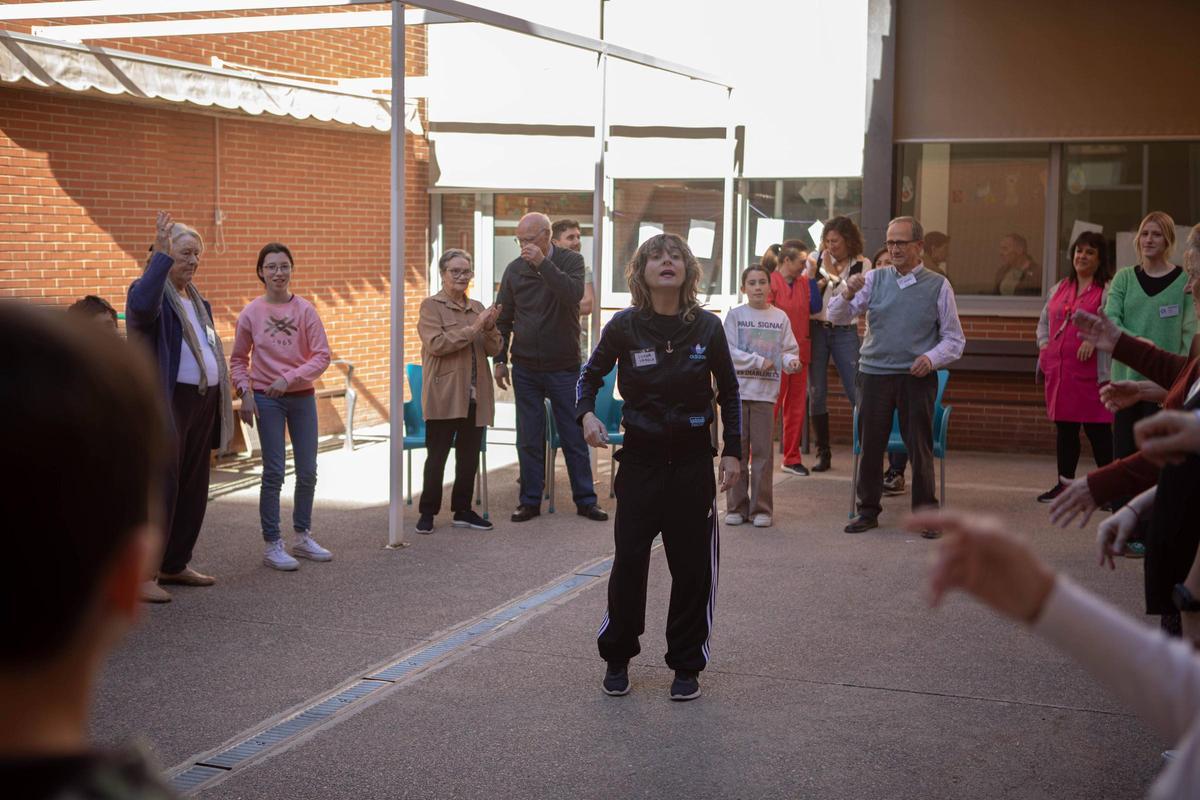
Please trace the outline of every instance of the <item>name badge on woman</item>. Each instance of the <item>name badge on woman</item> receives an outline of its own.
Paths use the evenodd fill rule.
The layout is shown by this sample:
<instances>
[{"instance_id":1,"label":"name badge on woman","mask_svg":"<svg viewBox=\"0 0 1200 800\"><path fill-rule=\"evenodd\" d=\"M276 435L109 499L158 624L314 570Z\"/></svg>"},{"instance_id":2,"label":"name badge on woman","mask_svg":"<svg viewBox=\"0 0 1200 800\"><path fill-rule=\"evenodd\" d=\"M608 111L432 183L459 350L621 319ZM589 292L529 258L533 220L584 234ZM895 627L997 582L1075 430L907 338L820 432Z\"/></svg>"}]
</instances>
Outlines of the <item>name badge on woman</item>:
<instances>
[{"instance_id":1,"label":"name badge on woman","mask_svg":"<svg viewBox=\"0 0 1200 800\"><path fill-rule=\"evenodd\" d=\"M657 362L656 349L645 349L632 352L635 367L644 367L655 366Z\"/></svg>"},{"instance_id":2,"label":"name badge on woman","mask_svg":"<svg viewBox=\"0 0 1200 800\"><path fill-rule=\"evenodd\" d=\"M1180 312L1180 308L1179 304L1171 304L1167 305L1163 305L1159 307L1159 312L1160 318L1164 319L1178 316Z\"/></svg>"},{"instance_id":3,"label":"name badge on woman","mask_svg":"<svg viewBox=\"0 0 1200 800\"><path fill-rule=\"evenodd\" d=\"M216 345L216 337L215 332L212 327L205 325L205 331L207 340L210 347L215 349Z\"/></svg>"}]
</instances>

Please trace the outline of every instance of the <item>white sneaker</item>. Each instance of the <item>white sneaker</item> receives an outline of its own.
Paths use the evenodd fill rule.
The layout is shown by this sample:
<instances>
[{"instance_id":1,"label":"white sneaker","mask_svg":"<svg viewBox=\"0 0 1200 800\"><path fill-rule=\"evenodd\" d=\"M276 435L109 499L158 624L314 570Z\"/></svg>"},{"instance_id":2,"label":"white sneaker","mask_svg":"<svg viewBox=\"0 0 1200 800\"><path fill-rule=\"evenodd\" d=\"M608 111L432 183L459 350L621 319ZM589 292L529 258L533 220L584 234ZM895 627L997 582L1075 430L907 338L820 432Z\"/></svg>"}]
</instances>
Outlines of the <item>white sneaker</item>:
<instances>
[{"instance_id":1,"label":"white sneaker","mask_svg":"<svg viewBox=\"0 0 1200 800\"><path fill-rule=\"evenodd\" d=\"M320 562L326 562L331 561L333 557L331 552L317 543L312 537L310 532L298 532L294 543L291 549L292 555Z\"/></svg>"},{"instance_id":2,"label":"white sneaker","mask_svg":"<svg viewBox=\"0 0 1200 800\"><path fill-rule=\"evenodd\" d=\"M263 558L263 563L272 568L283 571L294 571L299 569L299 562L285 551L282 539L267 543Z\"/></svg>"},{"instance_id":3,"label":"white sneaker","mask_svg":"<svg viewBox=\"0 0 1200 800\"><path fill-rule=\"evenodd\" d=\"M730 512L724 517L724 524L732 526L741 525L746 521L744 516L742 514Z\"/></svg>"},{"instance_id":4,"label":"white sneaker","mask_svg":"<svg viewBox=\"0 0 1200 800\"><path fill-rule=\"evenodd\" d=\"M770 527L773 522L771 515L765 513L761 513L753 516L753 526L761 528Z\"/></svg>"}]
</instances>

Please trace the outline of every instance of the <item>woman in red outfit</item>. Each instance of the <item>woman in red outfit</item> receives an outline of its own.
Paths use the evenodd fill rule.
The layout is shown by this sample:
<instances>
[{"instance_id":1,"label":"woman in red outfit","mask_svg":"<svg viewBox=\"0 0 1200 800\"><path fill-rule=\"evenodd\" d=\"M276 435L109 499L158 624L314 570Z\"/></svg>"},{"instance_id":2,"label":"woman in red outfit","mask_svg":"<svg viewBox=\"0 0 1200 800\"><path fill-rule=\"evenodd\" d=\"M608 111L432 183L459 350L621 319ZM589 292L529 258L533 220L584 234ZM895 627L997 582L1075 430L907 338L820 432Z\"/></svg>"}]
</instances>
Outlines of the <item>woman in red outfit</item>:
<instances>
[{"instance_id":1,"label":"woman in red outfit","mask_svg":"<svg viewBox=\"0 0 1200 800\"><path fill-rule=\"evenodd\" d=\"M808 475L808 470L802 463L800 447L805 419L808 365L811 359L811 343L809 338L810 292L809 282L805 276L807 249L799 240L787 240L781 245L777 269L770 275L771 295L770 302L786 313L799 346L800 368L796 373L781 375L781 388L776 404L776 416L782 416L784 453L782 470L802 476Z\"/></svg>"}]
</instances>

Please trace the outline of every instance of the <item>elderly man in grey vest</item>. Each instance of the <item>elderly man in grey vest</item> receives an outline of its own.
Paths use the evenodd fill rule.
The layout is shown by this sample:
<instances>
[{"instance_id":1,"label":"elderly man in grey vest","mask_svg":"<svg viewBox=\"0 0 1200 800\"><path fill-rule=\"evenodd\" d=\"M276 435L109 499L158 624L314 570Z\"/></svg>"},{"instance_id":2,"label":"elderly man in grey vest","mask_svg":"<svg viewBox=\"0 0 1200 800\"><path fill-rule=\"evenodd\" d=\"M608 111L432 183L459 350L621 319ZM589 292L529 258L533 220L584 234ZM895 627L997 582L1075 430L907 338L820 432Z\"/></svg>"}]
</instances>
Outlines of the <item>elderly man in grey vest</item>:
<instances>
[{"instance_id":1,"label":"elderly man in grey vest","mask_svg":"<svg viewBox=\"0 0 1200 800\"><path fill-rule=\"evenodd\" d=\"M923 227L914 217L899 217L888 224L886 245L893 265L849 277L842 293L830 299L827 311L832 324L851 324L856 316L865 312L868 329L859 357L858 390L862 451L857 483L858 515L843 529L848 533L858 533L877 527L881 510L882 476L880 468L891 429L894 410L899 412L900 431L913 465L912 508L936 506L932 445L933 408L937 390L936 371L961 357L965 343L953 290L944 276L923 266ZM938 534L927 530L922 536L935 539Z\"/></svg>"}]
</instances>

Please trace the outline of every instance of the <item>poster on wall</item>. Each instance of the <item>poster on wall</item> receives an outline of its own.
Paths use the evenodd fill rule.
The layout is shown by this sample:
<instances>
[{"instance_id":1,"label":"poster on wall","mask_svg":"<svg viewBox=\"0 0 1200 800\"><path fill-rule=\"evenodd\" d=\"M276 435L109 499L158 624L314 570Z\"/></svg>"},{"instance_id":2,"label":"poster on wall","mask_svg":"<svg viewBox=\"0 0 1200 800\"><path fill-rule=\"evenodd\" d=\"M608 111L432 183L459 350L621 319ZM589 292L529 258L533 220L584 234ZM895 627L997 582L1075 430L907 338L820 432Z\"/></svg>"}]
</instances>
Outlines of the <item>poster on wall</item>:
<instances>
[{"instance_id":1,"label":"poster on wall","mask_svg":"<svg viewBox=\"0 0 1200 800\"><path fill-rule=\"evenodd\" d=\"M784 234L784 220L763 217L756 220L755 256L761 256L770 245L782 243Z\"/></svg>"},{"instance_id":2,"label":"poster on wall","mask_svg":"<svg viewBox=\"0 0 1200 800\"><path fill-rule=\"evenodd\" d=\"M648 221L641 221L639 224L638 239L638 247L649 239L664 232L664 227L663 223Z\"/></svg>"},{"instance_id":3,"label":"poster on wall","mask_svg":"<svg viewBox=\"0 0 1200 800\"><path fill-rule=\"evenodd\" d=\"M1073 225L1069 240L1068 247L1070 247L1078 238L1082 234L1086 232L1103 233L1103 226L1093 223L1080 220L1076 220ZM1072 252L1067 255L1073 257Z\"/></svg>"},{"instance_id":4,"label":"poster on wall","mask_svg":"<svg viewBox=\"0 0 1200 800\"><path fill-rule=\"evenodd\" d=\"M1135 234L1132 232L1118 232L1116 235L1116 267L1118 268L1137 264L1138 260L1134 244Z\"/></svg>"},{"instance_id":5,"label":"poster on wall","mask_svg":"<svg viewBox=\"0 0 1200 800\"><path fill-rule=\"evenodd\" d=\"M822 240L824 226L823 222L817 220L807 230L810 237L815 248L820 248Z\"/></svg>"},{"instance_id":6,"label":"poster on wall","mask_svg":"<svg viewBox=\"0 0 1200 800\"><path fill-rule=\"evenodd\" d=\"M714 221L692 219L689 223L689 228L687 240L689 247L698 259L712 259L713 255L716 225Z\"/></svg>"}]
</instances>

